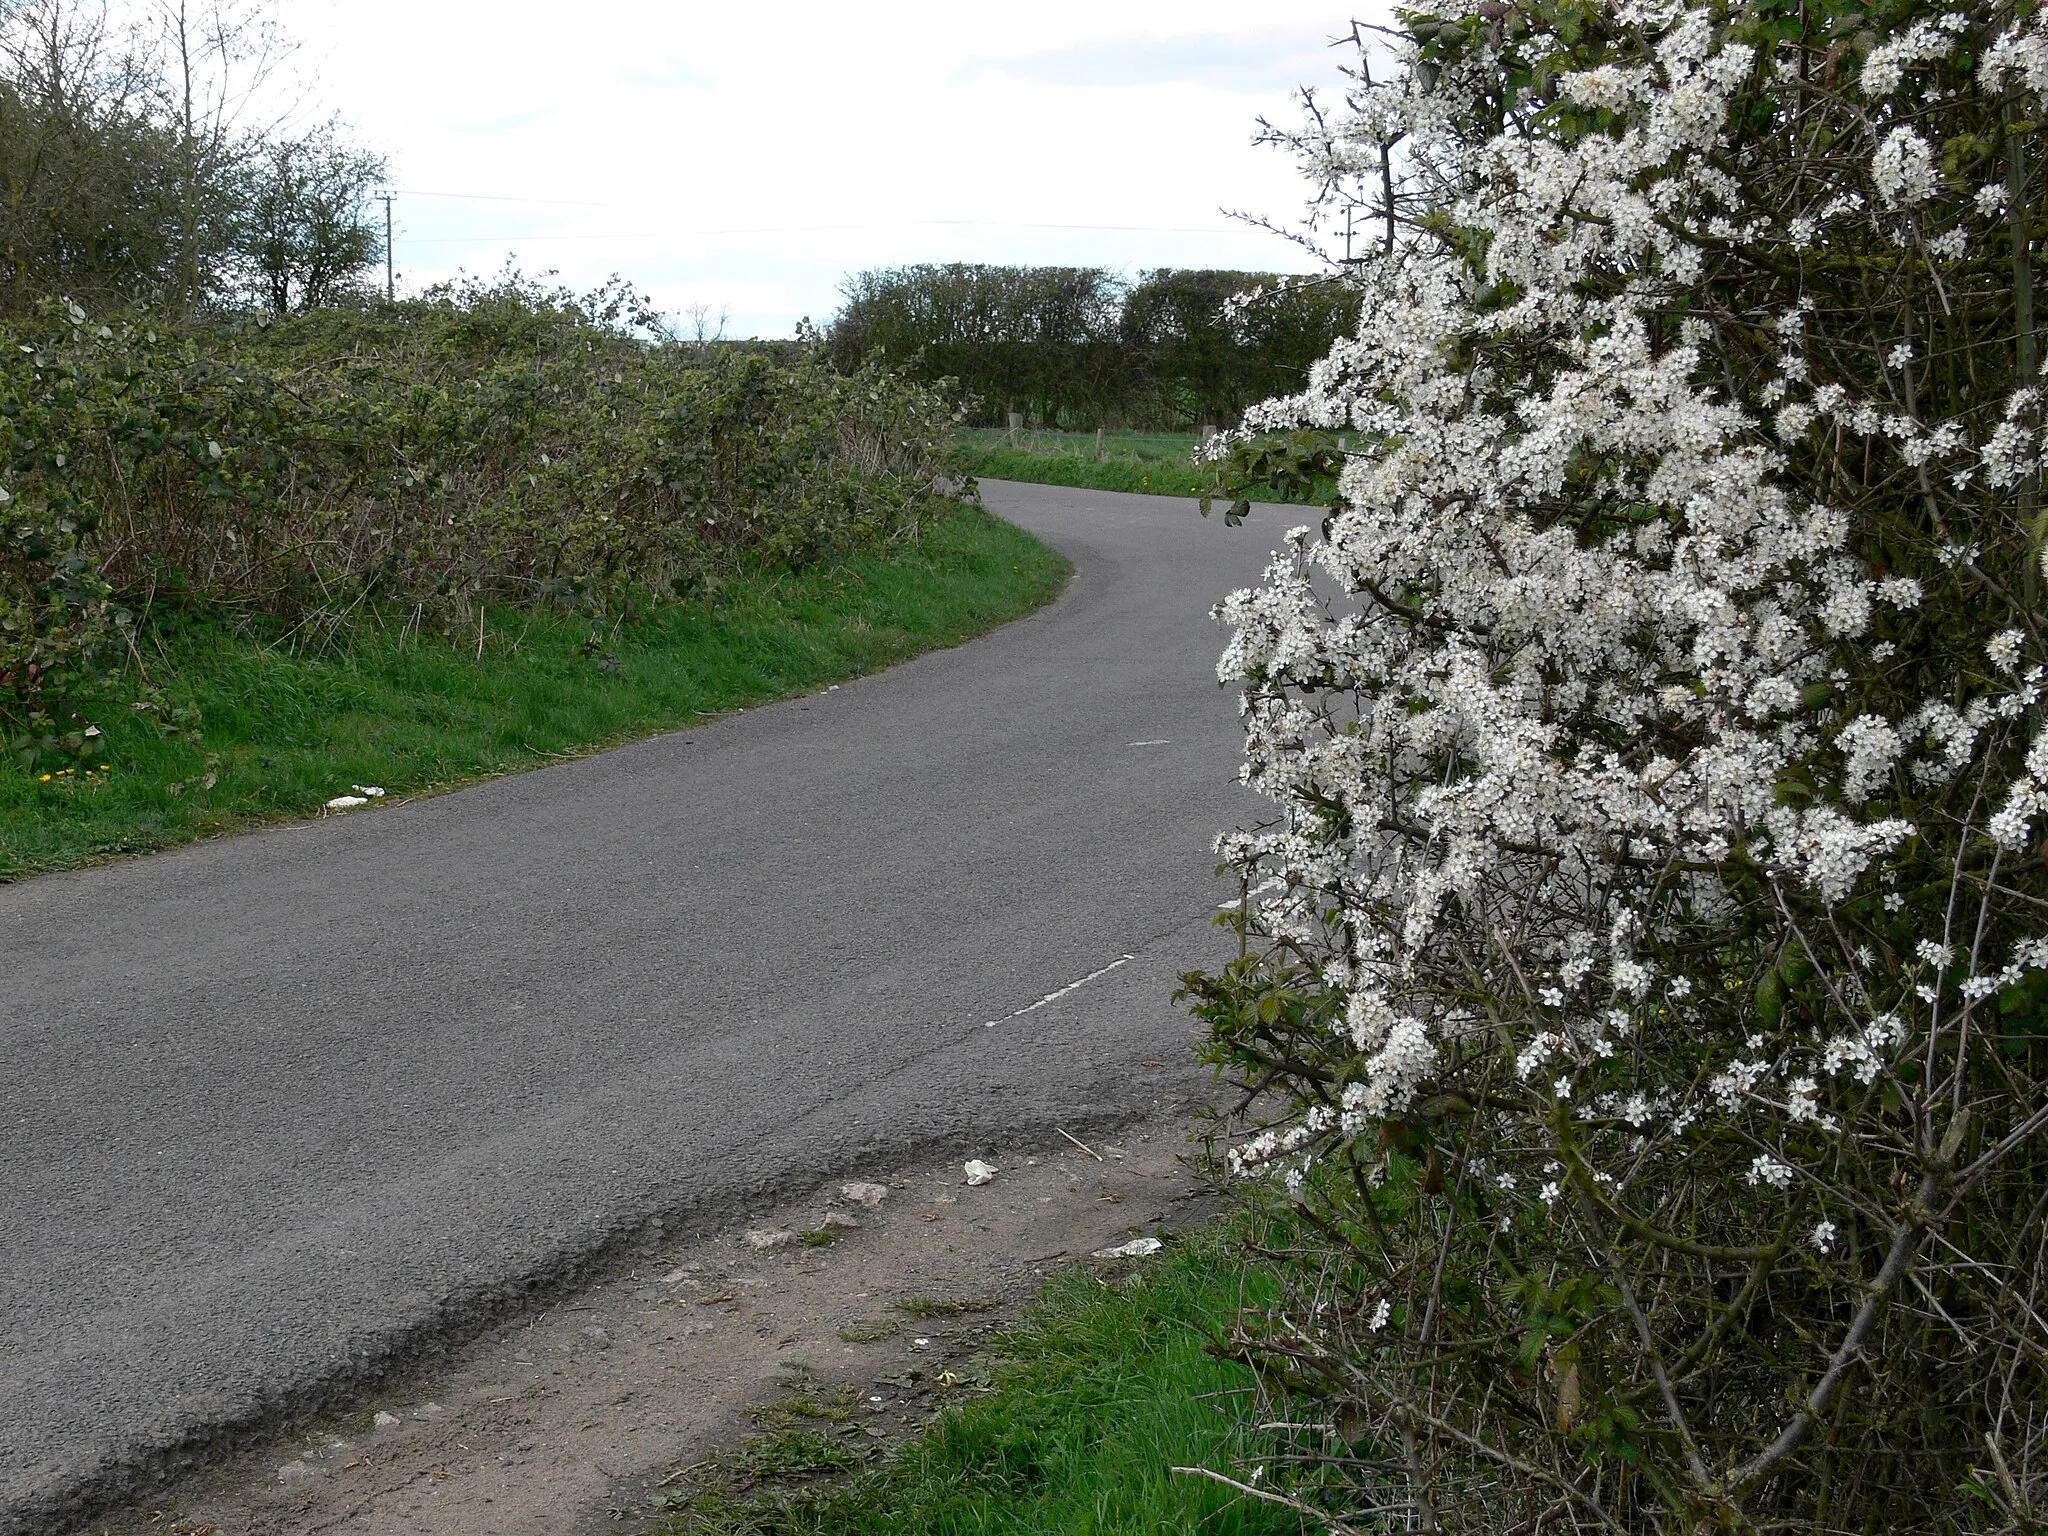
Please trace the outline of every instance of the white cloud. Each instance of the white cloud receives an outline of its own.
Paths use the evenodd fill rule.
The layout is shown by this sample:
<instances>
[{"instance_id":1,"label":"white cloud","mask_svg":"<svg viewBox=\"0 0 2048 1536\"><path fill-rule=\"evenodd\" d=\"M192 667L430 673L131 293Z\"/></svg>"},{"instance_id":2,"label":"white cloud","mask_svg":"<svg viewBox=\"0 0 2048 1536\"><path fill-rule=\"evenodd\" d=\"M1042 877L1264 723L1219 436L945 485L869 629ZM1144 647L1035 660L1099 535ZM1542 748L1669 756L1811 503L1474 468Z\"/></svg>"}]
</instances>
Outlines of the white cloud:
<instances>
[{"instance_id":1,"label":"white cloud","mask_svg":"<svg viewBox=\"0 0 2048 1536\"><path fill-rule=\"evenodd\" d=\"M870 265L953 260L1302 270L1303 257L1277 238L1231 224L1223 207L1292 219L1308 190L1281 153L1251 145L1257 117L1291 118L1290 87L1338 83L1329 37L1349 27L1346 13L1300 0L1268 0L1255 21L1214 0L1172 5L1045 0L1028 8L913 3L748 5L591 0L573 9L514 0L281 0L282 21L305 45L298 61L320 108L338 110L389 159L399 188L397 262L407 285L514 261L583 288L619 271L678 313L696 302L731 310L733 334L786 334L799 316L826 317L843 274Z\"/></svg>"}]
</instances>

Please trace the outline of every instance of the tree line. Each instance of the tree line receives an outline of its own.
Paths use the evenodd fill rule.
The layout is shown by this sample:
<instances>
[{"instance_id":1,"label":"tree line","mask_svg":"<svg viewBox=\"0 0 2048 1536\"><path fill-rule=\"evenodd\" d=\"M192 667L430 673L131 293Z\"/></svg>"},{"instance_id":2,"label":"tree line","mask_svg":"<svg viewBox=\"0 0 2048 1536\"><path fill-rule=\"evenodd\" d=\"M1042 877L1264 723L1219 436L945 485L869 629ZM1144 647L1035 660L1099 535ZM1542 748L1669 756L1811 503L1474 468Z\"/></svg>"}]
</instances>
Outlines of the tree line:
<instances>
[{"instance_id":1,"label":"tree line","mask_svg":"<svg viewBox=\"0 0 2048 1536\"><path fill-rule=\"evenodd\" d=\"M53 293L93 306L140 302L166 314L255 306L279 314L359 297L383 250L371 194L386 174L383 158L353 141L338 119L296 126L290 114L267 116L262 103L282 98L280 68L291 49L256 0L149 0L114 11L69 0L21 0L0 7L0 311L21 316Z\"/></svg>"},{"instance_id":2,"label":"tree line","mask_svg":"<svg viewBox=\"0 0 2048 1536\"><path fill-rule=\"evenodd\" d=\"M1171 430L1206 423L1233 425L1250 404L1302 388L1310 366L1356 323L1357 299L1341 281L1221 270L1159 269L1140 272L1134 280L1101 267L1019 267L956 263L867 270L848 279L826 338L835 362L847 369L876 353L927 381L954 379L972 422L1002 426L1014 412L1031 425L1071 429L1118 427Z\"/></svg>"}]
</instances>

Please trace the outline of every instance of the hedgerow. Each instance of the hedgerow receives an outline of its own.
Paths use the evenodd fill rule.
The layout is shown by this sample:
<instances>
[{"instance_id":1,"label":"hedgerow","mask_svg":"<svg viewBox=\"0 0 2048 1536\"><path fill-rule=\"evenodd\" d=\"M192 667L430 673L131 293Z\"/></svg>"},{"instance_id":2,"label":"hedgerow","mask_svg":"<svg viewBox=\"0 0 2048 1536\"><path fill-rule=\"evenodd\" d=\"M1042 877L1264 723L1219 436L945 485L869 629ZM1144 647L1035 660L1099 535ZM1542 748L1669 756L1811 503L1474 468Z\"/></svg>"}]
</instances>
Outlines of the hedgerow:
<instances>
[{"instance_id":1,"label":"hedgerow","mask_svg":"<svg viewBox=\"0 0 2048 1536\"><path fill-rule=\"evenodd\" d=\"M1262 468L1261 432L1342 465L1339 505L1219 611L1233 635L1220 672L1244 690L1247 781L1272 801L1274 821L1221 844L1243 881L1243 959L1190 983L1214 1057L1270 1115L1235 1164L1275 1175L1312 1235L1279 1256L1287 1298L1241 1320L1234 1346L1262 1368L1332 1529L2038 1531L2048 1503L2048 914L2041 363L2032 302L2048 28L2028 5L1487 1L1421 14L1361 63L1345 110L1318 109L1294 141L1337 208L1364 209L1377 238L1354 274L1364 315L1298 394L1253 412L1232 451L1246 475Z\"/></svg>"},{"instance_id":2,"label":"hedgerow","mask_svg":"<svg viewBox=\"0 0 2048 1536\"><path fill-rule=\"evenodd\" d=\"M0 723L18 754L49 752L87 727L80 703L141 685L129 637L135 617L175 602L298 644L331 639L370 604L401 609L415 625L460 629L485 601L591 606L702 594L749 560L794 567L915 531L934 506L954 417L938 393L871 366L842 375L808 348L690 347L637 330L633 296L619 289L580 302L511 279L375 309L317 311L277 320L175 325L143 313L97 316L63 303L0 332L0 530Z\"/></svg>"},{"instance_id":3,"label":"hedgerow","mask_svg":"<svg viewBox=\"0 0 2048 1536\"><path fill-rule=\"evenodd\" d=\"M929 381L951 379L973 421L1003 427L1013 411L1039 428L1147 427L1174 431L1236 421L1247 404L1302 383L1308 365L1340 334L1351 304L1342 286L1323 279L1301 280L1234 271L1157 269L1128 280L1106 269L948 264L864 271L846 279L843 305L827 326L827 344L842 366L853 367L879 349L895 366Z\"/></svg>"}]
</instances>

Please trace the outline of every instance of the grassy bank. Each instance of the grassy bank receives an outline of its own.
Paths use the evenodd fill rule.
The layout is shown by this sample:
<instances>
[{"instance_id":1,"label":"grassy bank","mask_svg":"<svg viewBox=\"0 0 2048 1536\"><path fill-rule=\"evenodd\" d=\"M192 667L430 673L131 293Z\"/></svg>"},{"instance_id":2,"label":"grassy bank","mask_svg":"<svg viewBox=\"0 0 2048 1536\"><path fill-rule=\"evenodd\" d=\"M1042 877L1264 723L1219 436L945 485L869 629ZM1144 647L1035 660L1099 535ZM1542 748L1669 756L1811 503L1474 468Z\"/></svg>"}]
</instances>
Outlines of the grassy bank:
<instances>
[{"instance_id":1,"label":"grassy bank","mask_svg":"<svg viewBox=\"0 0 2048 1536\"><path fill-rule=\"evenodd\" d=\"M1190 497L1201 495L1207 484L1208 472L1190 459L1197 442L1195 434L1105 432L1099 460L1095 434L1048 431L1022 432L1013 446L1010 434L1002 430L968 428L957 433L958 450L972 473L978 476L1097 489Z\"/></svg>"},{"instance_id":2,"label":"grassy bank","mask_svg":"<svg viewBox=\"0 0 2048 1536\"><path fill-rule=\"evenodd\" d=\"M1191 461L1198 439L1194 433L1104 433L1099 451L1095 434L1052 431L1025 431L1015 438L1001 429L971 428L957 431L955 455L975 476L1072 487L1196 498L1210 489L1210 468ZM1309 502L1327 503L1335 483L1326 475L1314 479L1306 491ZM1238 491L1250 501L1279 503L1290 499L1264 486Z\"/></svg>"},{"instance_id":3,"label":"grassy bank","mask_svg":"<svg viewBox=\"0 0 2048 1536\"><path fill-rule=\"evenodd\" d=\"M975 510L949 511L917 541L802 570L731 579L714 598L601 622L553 609L487 609L482 627L449 637L413 630L404 611L356 622L346 644L316 655L157 611L139 657L160 708L96 710L104 731L94 758L72 773L0 769L0 880L309 814L361 784L399 795L428 791L699 721L704 717L881 668L920 651L964 640L1049 600L1065 581L1067 562L1024 532Z\"/></svg>"},{"instance_id":4,"label":"grassy bank","mask_svg":"<svg viewBox=\"0 0 2048 1536\"><path fill-rule=\"evenodd\" d=\"M1201 1531L1207 1536L1297 1536L1309 1528L1300 1517L1200 1477L1173 1474L1172 1466L1207 1466L1226 1472L1253 1448L1239 1422L1249 1373L1208 1353L1207 1345L1240 1302L1240 1270L1227 1228L1172 1244L1160 1258L1120 1274L1077 1269L1055 1276L1023 1325L1000 1341L992 1390L943 1413L926 1435L880 1466L860 1469L851 1435L858 1398L838 1403L811 1395L802 1418L752 1440L695 1488L671 1496L670 1536L1105 1536L1150 1536L1163 1531Z\"/></svg>"}]
</instances>

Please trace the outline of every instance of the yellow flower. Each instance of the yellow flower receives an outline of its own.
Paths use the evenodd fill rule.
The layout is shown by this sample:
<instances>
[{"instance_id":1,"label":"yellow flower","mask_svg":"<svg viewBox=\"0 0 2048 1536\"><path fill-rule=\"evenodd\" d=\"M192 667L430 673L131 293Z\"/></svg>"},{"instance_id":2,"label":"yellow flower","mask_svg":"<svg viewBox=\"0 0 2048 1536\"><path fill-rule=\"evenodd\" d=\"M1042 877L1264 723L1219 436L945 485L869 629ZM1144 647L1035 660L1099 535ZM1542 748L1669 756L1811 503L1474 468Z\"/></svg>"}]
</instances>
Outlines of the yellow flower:
<instances>
[{"instance_id":1,"label":"yellow flower","mask_svg":"<svg viewBox=\"0 0 2048 1536\"><path fill-rule=\"evenodd\" d=\"M39 781L44 783L51 782L52 778L51 774L46 773L41 775Z\"/></svg>"}]
</instances>

